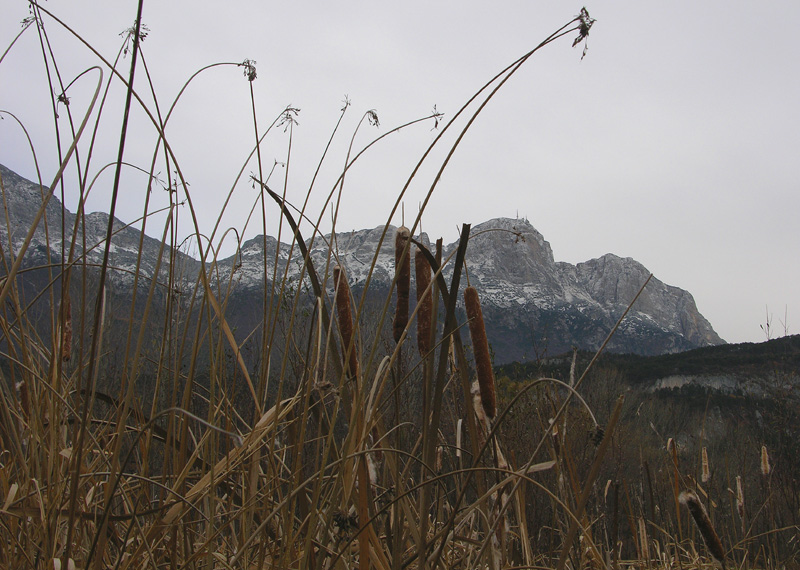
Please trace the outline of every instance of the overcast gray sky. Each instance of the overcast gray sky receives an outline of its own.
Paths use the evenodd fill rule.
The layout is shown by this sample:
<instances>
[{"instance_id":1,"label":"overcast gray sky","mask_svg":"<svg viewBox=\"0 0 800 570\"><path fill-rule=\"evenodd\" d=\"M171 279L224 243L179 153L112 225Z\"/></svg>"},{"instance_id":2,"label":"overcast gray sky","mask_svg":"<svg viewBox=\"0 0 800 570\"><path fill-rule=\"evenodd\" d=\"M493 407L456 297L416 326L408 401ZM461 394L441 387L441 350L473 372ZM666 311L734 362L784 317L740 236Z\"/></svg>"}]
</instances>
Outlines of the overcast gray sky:
<instances>
[{"instance_id":1,"label":"overcast gray sky","mask_svg":"<svg viewBox=\"0 0 800 570\"><path fill-rule=\"evenodd\" d=\"M795 27L800 18L800 2L758 1L589 2L587 9L597 21L590 34L586 58L565 38L535 54L485 109L460 146L423 216L422 230L452 242L461 223L476 224L493 217L526 216L551 244L556 260L577 263L609 253L636 258L664 282L689 290L718 333L729 342L761 341L768 310L776 334L800 332L800 304L800 155L800 47ZM288 169L278 168L269 184L301 203L347 96L351 103L316 183L308 211L316 215L343 166L351 137L364 113L375 108L381 127L362 126L355 139L355 150L396 126L439 110L447 121L485 81L575 16L583 4L551 1L408 1L389 3L369 2L145 1L143 21L151 31L141 46L163 114L190 75L208 63L256 60L258 76L252 87L261 131L288 105L299 108ZM167 136L189 184L202 231L210 233L223 201L243 166L245 177L258 169L255 162L244 163L254 144L249 85L238 67L222 66L204 72L188 87L167 127ZM391 136L365 154L347 175L337 227L341 231L382 225L413 166L437 133L430 121ZM46 184L58 169L52 113L38 33L30 27L0 64L0 109L14 113L29 130ZM132 25L137 7L134 1L49 0L45 5L111 61L121 46L120 32ZM99 60L53 20L44 21L65 84ZM115 82L101 120L91 174L115 158L125 89ZM35 178L34 161L20 130L7 115L0 125L0 162L29 178ZM125 158L148 170L157 137L139 110L133 112ZM129 170L116 216L131 222L141 211L146 177ZM257 194L244 179L237 188L222 226L242 229ZM406 221L413 216L444 156L440 151L420 173L405 200ZM28 11L25 1L6 2L0 24L0 51L12 41ZM265 168L287 160L289 133L280 128L268 134L261 152ZM76 118L87 105L99 75L92 71L69 90L70 108ZM91 193L89 210L107 210L114 170L107 170ZM148 94L142 67L136 75L136 90ZM147 233L160 236L163 219L154 218ZM250 222L244 237L260 234L260 223ZM153 200L165 204L167 192L153 192ZM66 196L67 206L74 210L76 193ZM80 145L83 160L88 148L88 136ZM127 76L130 54L119 67ZM69 128L62 107L59 125ZM274 211L267 222L276 228Z\"/></svg>"}]
</instances>

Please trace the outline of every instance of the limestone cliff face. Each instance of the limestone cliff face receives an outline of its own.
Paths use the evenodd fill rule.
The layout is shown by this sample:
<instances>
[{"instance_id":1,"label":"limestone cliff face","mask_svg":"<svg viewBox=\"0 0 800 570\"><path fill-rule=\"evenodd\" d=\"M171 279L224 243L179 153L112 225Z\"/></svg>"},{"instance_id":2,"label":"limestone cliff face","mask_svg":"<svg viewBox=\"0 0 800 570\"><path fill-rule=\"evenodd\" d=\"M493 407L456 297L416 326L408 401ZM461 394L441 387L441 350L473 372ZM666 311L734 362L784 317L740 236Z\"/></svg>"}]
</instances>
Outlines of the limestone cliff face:
<instances>
[{"instance_id":1,"label":"limestone cliff face","mask_svg":"<svg viewBox=\"0 0 800 570\"><path fill-rule=\"evenodd\" d=\"M648 277L649 271L637 261L610 254L575 265L555 261L550 244L527 220L499 218L472 227L466 258L470 282L479 292L496 363L525 360L570 350L574 346L589 350L597 349ZM607 348L613 351L646 354L659 354L724 343L698 310L690 293L662 282L654 276ZM345 266L349 280L354 287L363 286L371 271L370 292L385 299L394 269L393 239L395 228L377 228L338 234L333 243L340 263ZM328 245L331 235L308 244L316 267L322 272L328 260ZM257 290L262 282L244 277L237 282L240 291ZM300 258L295 254L289 262L289 277L299 278ZM246 255L242 275L260 274L262 268L258 264L248 271ZM244 249L260 248L261 237L248 242ZM457 248L457 242L444 247L445 258ZM450 281L453 268L451 264L444 269L445 278ZM275 242L270 241L268 259L273 259ZM424 234L417 239L427 245L429 237ZM260 253L251 259L258 263L263 257ZM233 262L223 260L222 267ZM289 247L282 243L282 252Z\"/></svg>"},{"instance_id":2,"label":"limestone cliff face","mask_svg":"<svg viewBox=\"0 0 800 570\"><path fill-rule=\"evenodd\" d=\"M495 349L497 361L509 361L562 352L573 346L591 350L598 348L651 273L636 260L610 254L575 265L554 261L550 244L525 220L501 218L487 221L472 228L467 258L472 284L476 286L490 315L489 321L498 345ZM710 324L697 310L693 297L687 291L668 285L653 277L610 342L609 350L645 354L658 354L723 343Z\"/></svg>"},{"instance_id":3,"label":"limestone cliff face","mask_svg":"<svg viewBox=\"0 0 800 570\"><path fill-rule=\"evenodd\" d=\"M565 352L575 346L589 351L598 348L650 273L638 261L610 254L575 265L555 261L549 242L526 220L499 218L472 227L466 260L470 282L479 292L496 364L532 359L544 355ZM659 354L724 343L698 310L690 293L653 278L611 341L608 350L644 354ZM393 240L395 228L380 227L319 237L307 243L315 267L321 275L337 261L345 266L351 285L363 288L370 274L370 298L387 298L394 270ZM212 274L230 283L236 301L232 307L251 307L263 297L265 258L267 279L276 274L298 283L303 263L298 248L269 237L258 236L243 243L237 254L221 261ZM171 252L157 241L115 220L115 228L119 228L112 241L111 254L112 277L119 290L130 284L141 251L140 273L149 278L158 266L162 277L169 263L179 264L180 276L188 284L194 283L201 264L195 259L180 252ZM41 204L42 192L39 186L0 166L5 191L3 199L10 224L0 223L0 239L17 251ZM51 259L58 259L61 253L60 232L62 217L69 236L75 219L54 197L46 207ZM100 262L108 217L97 213L87 215L78 232L86 231L87 257L90 263ZM40 223L26 257L26 265L44 265L48 250L44 223ZM455 242L444 247L445 258L458 246ZM452 272L452 262L443 271L449 283ZM427 244L429 239L424 235L417 238Z\"/></svg>"}]
</instances>

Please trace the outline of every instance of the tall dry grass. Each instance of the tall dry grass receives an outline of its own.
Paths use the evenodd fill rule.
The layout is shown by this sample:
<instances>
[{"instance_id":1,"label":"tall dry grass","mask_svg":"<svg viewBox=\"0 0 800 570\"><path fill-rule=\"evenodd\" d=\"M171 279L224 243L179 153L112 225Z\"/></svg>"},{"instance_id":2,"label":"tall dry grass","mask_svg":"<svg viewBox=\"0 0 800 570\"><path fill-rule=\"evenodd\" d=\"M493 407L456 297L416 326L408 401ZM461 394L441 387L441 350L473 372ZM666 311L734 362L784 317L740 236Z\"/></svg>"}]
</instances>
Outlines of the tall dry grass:
<instances>
[{"instance_id":1,"label":"tall dry grass","mask_svg":"<svg viewBox=\"0 0 800 570\"><path fill-rule=\"evenodd\" d=\"M55 27L81 37L49 8L31 2L31 17L21 34L38 34L56 107L68 117L69 128L55 124L59 161L54 179L40 182L41 196L30 228L7 228L0 285L0 421L3 450L0 465L0 565L9 568L393 568L606 567L615 548L596 533L588 510L622 405L619 401L582 477L575 458L567 454L568 411L576 408L595 418L578 391L586 373L573 386L548 377L533 380L502 408L494 398L486 334L472 300L466 301L475 359L461 337L464 320L458 308L461 272L469 252L469 225L464 225L457 250L444 259L440 241L433 253L413 237L441 175L477 116L512 75L540 49L569 34L585 41L593 21L585 10L491 79L446 123L420 159L387 215L382 244L408 187L434 147L449 145L412 227L398 233L395 318L391 324L392 292L374 309L367 297L379 251L375 252L366 282L352 288L337 252L335 234L327 238L319 230L331 204L335 223L346 174L371 146L402 128L443 119L438 113L399 125L352 155L330 186L320 212L307 212L314 183L298 203L271 188L261 146L279 124L291 133L298 110L286 107L265 129L256 123L255 62L218 63L195 72L169 107L159 103L149 77L140 16L112 60L92 49L98 64L80 76L94 86L82 116L68 102L69 87L61 79L58 46L51 45L48 32ZM254 140L212 229L201 227L196 202L165 128L183 93L199 74L224 73L228 68L243 72L252 107ZM237 307L234 283L242 258L226 266L217 254L225 240L235 239L238 253L245 228L221 230L221 220L248 165L256 171L251 182L261 191L251 210L265 237L267 208L280 212L280 232L290 235L289 255L301 262L301 277L295 281L263 238L261 250L261 304L246 308L252 327L243 333L230 325ZM113 267L114 214L123 169L143 171L143 209L135 223L142 236L135 267ZM533 435L534 449L527 456L507 447L502 434L522 397L547 385L554 408L546 429ZM98 168L93 161L95 140L108 126L105 94L112 84L123 84L127 95L115 162ZM105 238L89 244L85 203L98 174L108 168L115 171ZM125 163L126 118L133 107L145 114L156 140L150 164L135 167ZM546 531L559 538L551 549L534 548L543 529L527 510L532 496L545 497L559 513ZM49 219L47 205L58 191L76 196L79 204L72 228ZM164 212L149 199L159 171L170 200ZM161 235L154 268L144 256L145 232ZM411 245L415 245L416 308L409 307ZM45 261L30 254L43 230L48 242ZM178 219L187 214L194 231L188 238L180 237ZM481 407L473 407L471 389L476 365ZM309 253L321 241L328 251L322 264ZM401 350L413 335L415 318L418 352ZM164 227L151 227L157 213L165 213ZM77 187L65 184L67 169L74 171ZM196 253L194 262L181 254L186 248ZM314 228L307 236L300 230L306 221ZM361 120L378 123L373 110ZM449 263L452 276L448 283L442 271ZM445 132L455 132L455 142L446 143ZM338 124L329 144L338 143ZM395 344L384 342L389 328Z\"/></svg>"}]
</instances>

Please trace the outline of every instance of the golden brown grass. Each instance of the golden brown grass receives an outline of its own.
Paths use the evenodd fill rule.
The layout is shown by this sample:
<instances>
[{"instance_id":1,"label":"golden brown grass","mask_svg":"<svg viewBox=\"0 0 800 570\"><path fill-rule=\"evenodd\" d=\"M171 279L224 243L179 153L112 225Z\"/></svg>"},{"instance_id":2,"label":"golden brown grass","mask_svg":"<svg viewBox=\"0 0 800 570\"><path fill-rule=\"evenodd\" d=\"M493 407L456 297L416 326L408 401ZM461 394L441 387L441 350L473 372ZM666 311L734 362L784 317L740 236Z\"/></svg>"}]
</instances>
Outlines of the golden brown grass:
<instances>
[{"instance_id":1,"label":"golden brown grass","mask_svg":"<svg viewBox=\"0 0 800 570\"><path fill-rule=\"evenodd\" d=\"M90 247L111 248L108 242L82 244L79 236L87 218L78 210L73 228L58 227L47 218L47 202L58 189L68 168L76 170L77 188L65 183L64 194L84 198L98 169L86 149L75 155L91 115L73 115L79 108L102 109L103 80L94 77L94 96L85 106L60 104L59 111L79 129L58 132L62 152L31 228L6 228L22 240L2 242L0 293L0 568L238 568L379 569L605 567L638 538L654 567L700 567L702 561L672 519L662 528L635 510L642 499L633 486L622 485L633 531L615 533L621 544L609 543L611 511L596 485L602 469L619 451L615 428L623 402L599 407L598 416L609 422L604 438L593 440L578 425L594 414L578 391L586 373L573 386L553 378L532 378L507 398L498 395L477 291L469 286L464 293L475 367L466 359L457 308L460 274L470 250L468 225L452 261L419 247L415 252L418 352L401 349L410 323L411 238L420 219L395 234L397 299L393 323L388 323L391 291L377 308L367 301L371 271L359 299L350 289L344 268L336 264L335 234L322 264L309 253L337 192L345 192L345 172L358 166L368 148L400 129L442 119L438 112L394 128L354 154L330 185L325 204L315 215L270 188L262 160L262 142L283 124L291 137L296 108L282 109L265 130L256 124L255 63L248 61L208 66L186 81L189 90L196 75L233 72L251 98L255 144L241 168L253 167L256 193L242 194L235 176L225 202L250 200L253 211L262 210L262 233L267 233L266 208L277 210L304 278L293 282L266 250L260 260L263 301L235 308L238 265L225 266L215 254L230 239L238 252L247 227L220 233L221 213L213 228L201 227L184 172L166 133L171 106L147 104L140 93L157 91L140 73L127 106L137 105L157 141L150 165L131 167L118 160L113 165L145 176L128 190L143 199L137 228L144 231L162 205L166 216L156 273L148 273L140 256L134 268L114 268L108 256L97 266L85 253ZM593 22L584 11L485 84L441 129L399 195L385 225L384 238L405 191L434 146L445 144L444 133L458 131L431 184L429 195L469 127L498 90L536 51L569 33L584 41ZM49 28L73 33L44 7L34 4L24 34L38 34L53 70L60 69L59 51L49 52ZM132 45L139 47L143 31L138 25L128 31L115 60L94 52L98 64L115 84L126 76L117 69ZM182 246L177 218L186 216L193 229L187 241L198 254L198 270L180 266L176 253ZM46 263L28 254L37 226L64 249ZM667 488L685 483L674 444L667 461ZM134 277L138 285L126 292L103 286L101 275ZM37 271L46 284L33 299L24 279ZM232 326L235 309L253 318L245 331ZM164 205L157 203L158 172L166 172ZM469 388L475 379L481 404L474 410ZM51 73L51 93L70 91ZM106 123L100 119L91 135L102 136ZM549 442L559 426L557 455ZM304 237L303 220L311 222L312 230ZM372 110L362 120L377 124ZM441 269L449 263L450 283ZM516 428L525 438L508 436Z\"/></svg>"}]
</instances>

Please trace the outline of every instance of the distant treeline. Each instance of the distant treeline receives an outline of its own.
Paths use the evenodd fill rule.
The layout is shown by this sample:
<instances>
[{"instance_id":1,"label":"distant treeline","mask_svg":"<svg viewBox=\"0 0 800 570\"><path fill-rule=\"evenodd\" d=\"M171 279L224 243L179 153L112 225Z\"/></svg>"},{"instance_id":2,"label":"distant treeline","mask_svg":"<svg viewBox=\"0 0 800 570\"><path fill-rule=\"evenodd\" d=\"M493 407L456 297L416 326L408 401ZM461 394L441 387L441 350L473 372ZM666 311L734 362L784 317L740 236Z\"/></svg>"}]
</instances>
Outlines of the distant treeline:
<instances>
[{"instance_id":1,"label":"distant treeline","mask_svg":"<svg viewBox=\"0 0 800 570\"><path fill-rule=\"evenodd\" d=\"M684 352L654 356L608 353L601 355L597 364L615 368L628 381L636 384L676 375L748 375L761 376L779 371L800 373L800 335L792 335L759 343L730 344L700 348ZM496 367L497 375L517 382L536 377L545 376L568 380L572 358L572 353L525 363L512 363ZM578 351L576 365L578 376L594 355L585 351Z\"/></svg>"}]
</instances>

